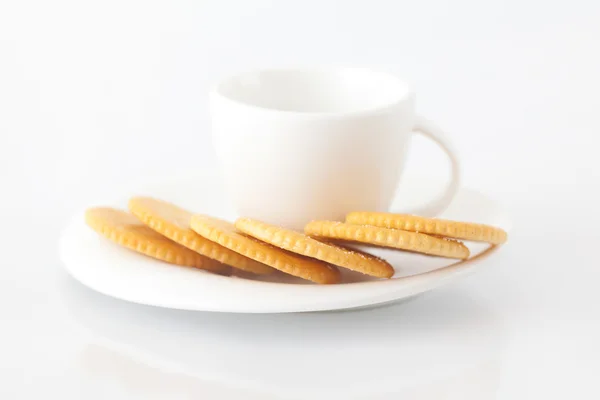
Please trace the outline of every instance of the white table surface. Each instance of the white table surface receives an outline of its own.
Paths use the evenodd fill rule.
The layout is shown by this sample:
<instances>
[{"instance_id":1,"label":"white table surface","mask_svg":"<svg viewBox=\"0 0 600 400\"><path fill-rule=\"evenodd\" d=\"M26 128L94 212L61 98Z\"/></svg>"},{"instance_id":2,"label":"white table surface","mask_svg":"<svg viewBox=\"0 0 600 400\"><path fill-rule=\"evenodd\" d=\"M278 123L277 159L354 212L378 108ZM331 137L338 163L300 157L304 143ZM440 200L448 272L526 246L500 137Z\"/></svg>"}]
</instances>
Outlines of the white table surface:
<instances>
[{"instance_id":1,"label":"white table surface","mask_svg":"<svg viewBox=\"0 0 600 400\"><path fill-rule=\"evenodd\" d=\"M600 247L599 74L600 5L592 1L507 1L494 3L460 0L451 2L341 1L276 2L272 1L155 2L130 1L60 2L9 1L0 3L0 244L0 399L43 398L81 399L293 398L436 399L599 398L600 346L600 263L597 256ZM466 185L493 197L511 212L515 225L508 244L478 274L404 304L357 312L291 315L239 315L171 311L124 303L90 291L64 274L57 256L57 235L72 211L142 178L215 167L209 140L206 93L211 83L225 73L256 66L320 63L375 66L404 76L417 83L419 110L447 129L461 151ZM416 139L407 172L443 174L448 167L432 145Z\"/></svg>"}]
</instances>

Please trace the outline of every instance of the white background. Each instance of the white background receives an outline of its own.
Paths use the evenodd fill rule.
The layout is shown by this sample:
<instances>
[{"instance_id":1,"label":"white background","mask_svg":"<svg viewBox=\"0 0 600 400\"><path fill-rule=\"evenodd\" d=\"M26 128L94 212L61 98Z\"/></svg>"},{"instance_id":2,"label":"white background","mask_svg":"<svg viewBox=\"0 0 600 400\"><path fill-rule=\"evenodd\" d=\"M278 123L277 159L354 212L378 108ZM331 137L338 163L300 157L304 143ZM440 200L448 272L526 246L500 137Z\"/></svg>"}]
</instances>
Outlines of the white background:
<instances>
[{"instance_id":1,"label":"white background","mask_svg":"<svg viewBox=\"0 0 600 400\"><path fill-rule=\"evenodd\" d=\"M43 396L137 398L191 398L223 388L209 385L211 366L226 356L209 348L251 346L228 331L249 329L249 337L267 335L256 346L274 346L283 358L262 357L257 349L253 361L238 359L230 349L228 363L247 366L230 379L299 396L341 392L367 395L383 384L372 374L339 376L332 371L332 385L311 390L311 381L299 371L306 393L278 375L272 364L294 369L286 354L301 342L309 348L328 341L327 326L337 337L334 353L308 352L302 362L330 365L322 357L337 358L362 369L385 366L388 398L396 387L408 398L542 398L545 394L598 399L597 377L600 370L600 310L598 244L600 171L599 152L600 68L600 3L592 1L342 1L131 1L1 1L0 6L0 246L0 394L7 398L30 398ZM372 312L321 317L256 317L197 315L151 310L108 299L82 288L63 273L55 251L58 232L72 211L138 179L204 168L214 168L207 111L207 90L218 77L260 66L327 64L376 67L414 81L418 94L418 110L448 130L462 156L465 184L494 198L511 212L516 226L510 242L483 272L413 303ZM408 171L443 175L448 166L429 143L415 141ZM368 342L384 340L377 335L400 335L405 347L397 352L359 351L366 345L341 327L372 326ZM477 372L482 369L468 357L492 353L486 374L447 375L440 387L426 370L443 371L440 366L464 363ZM100 335L116 349L128 340L148 339L136 356L113 365L111 351L101 352ZM173 341L207 350L183 361L184 350L167 345ZM112 337L95 330L112 325ZM299 336L289 326L314 333ZM410 369L415 359L429 364ZM223 389L223 398L241 396ZM271 329L246 328L258 324ZM121 310L114 317L108 308Z\"/></svg>"}]
</instances>

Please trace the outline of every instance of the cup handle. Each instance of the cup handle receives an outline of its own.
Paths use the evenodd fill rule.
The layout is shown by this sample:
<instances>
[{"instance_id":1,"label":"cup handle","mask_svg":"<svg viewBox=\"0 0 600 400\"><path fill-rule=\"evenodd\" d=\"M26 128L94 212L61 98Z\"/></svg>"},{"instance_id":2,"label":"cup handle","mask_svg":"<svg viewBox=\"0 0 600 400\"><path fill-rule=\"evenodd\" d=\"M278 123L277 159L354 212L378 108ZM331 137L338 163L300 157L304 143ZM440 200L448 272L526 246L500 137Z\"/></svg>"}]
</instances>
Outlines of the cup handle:
<instances>
[{"instance_id":1,"label":"cup handle","mask_svg":"<svg viewBox=\"0 0 600 400\"><path fill-rule=\"evenodd\" d=\"M451 179L441 194L430 201L423 206L408 211L407 213L424 216L434 216L440 213L446 209L452 201L456 194L460 186L461 176L460 165L456 151L445 133L436 125L432 122L421 116L417 116L415 125L412 131L419 133L428 138L437 144L443 149L450 160L452 170Z\"/></svg>"}]
</instances>

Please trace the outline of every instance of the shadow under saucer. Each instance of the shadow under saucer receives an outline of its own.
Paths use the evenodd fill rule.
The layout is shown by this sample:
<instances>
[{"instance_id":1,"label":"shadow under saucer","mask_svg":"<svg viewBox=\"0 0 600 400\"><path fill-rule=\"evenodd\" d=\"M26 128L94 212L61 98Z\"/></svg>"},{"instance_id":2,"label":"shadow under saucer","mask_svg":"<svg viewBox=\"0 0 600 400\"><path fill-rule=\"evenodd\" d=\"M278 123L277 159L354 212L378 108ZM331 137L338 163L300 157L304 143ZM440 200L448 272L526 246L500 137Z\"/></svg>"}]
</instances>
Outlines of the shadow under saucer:
<instances>
[{"instance_id":1,"label":"shadow under saucer","mask_svg":"<svg viewBox=\"0 0 600 400\"><path fill-rule=\"evenodd\" d=\"M91 376L111 374L125 376L132 390L144 393L153 388L167 399L170 388L185 386L186 394L195 397L209 392L215 398L230 398L239 392L248 398L314 399L323 398L381 399L404 398L441 398L480 399L493 398L497 387L504 339L503 326L490 308L455 285L422 296L411 301L372 309L341 312L286 314L231 314L170 310L124 302L93 292L66 275L61 279L64 302L72 319L89 333L89 344L82 352L79 362Z\"/></svg>"}]
</instances>

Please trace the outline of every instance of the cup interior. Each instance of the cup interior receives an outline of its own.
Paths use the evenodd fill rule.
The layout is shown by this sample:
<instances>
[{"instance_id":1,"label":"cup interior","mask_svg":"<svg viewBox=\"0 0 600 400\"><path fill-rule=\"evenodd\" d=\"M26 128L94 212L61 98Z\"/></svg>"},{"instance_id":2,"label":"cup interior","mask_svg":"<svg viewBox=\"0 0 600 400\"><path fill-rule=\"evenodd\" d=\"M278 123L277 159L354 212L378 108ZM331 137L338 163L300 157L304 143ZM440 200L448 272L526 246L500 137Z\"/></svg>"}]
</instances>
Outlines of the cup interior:
<instances>
[{"instance_id":1,"label":"cup interior","mask_svg":"<svg viewBox=\"0 0 600 400\"><path fill-rule=\"evenodd\" d=\"M361 68L334 68L332 69L281 69L263 70L234 76L219 83L215 89L216 93L232 101L255 107L280 111L307 113L345 113L376 110L390 106L405 99L411 93L408 85L393 75Z\"/></svg>"}]
</instances>

